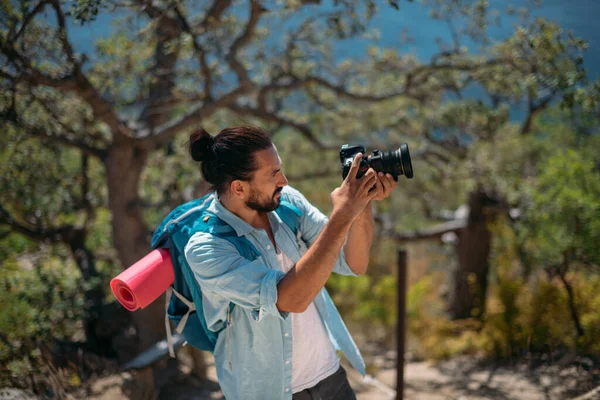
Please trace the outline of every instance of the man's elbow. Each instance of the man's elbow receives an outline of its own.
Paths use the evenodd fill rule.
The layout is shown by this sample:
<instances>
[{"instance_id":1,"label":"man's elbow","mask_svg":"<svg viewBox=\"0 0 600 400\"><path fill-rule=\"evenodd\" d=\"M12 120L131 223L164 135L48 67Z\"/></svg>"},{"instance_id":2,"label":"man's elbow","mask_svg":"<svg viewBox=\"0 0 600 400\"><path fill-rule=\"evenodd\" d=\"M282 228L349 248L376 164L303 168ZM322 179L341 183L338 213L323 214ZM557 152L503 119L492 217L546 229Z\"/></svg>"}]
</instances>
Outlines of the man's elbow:
<instances>
[{"instance_id":1,"label":"man's elbow","mask_svg":"<svg viewBox=\"0 0 600 400\"><path fill-rule=\"evenodd\" d=\"M276 305L280 312L296 313L301 313L305 312L308 307L310 303L300 302L292 302L278 301Z\"/></svg>"},{"instance_id":2,"label":"man's elbow","mask_svg":"<svg viewBox=\"0 0 600 400\"><path fill-rule=\"evenodd\" d=\"M368 263L362 263L358 265L353 265L349 264L350 269L357 275L362 275L366 274L368 267Z\"/></svg>"}]
</instances>

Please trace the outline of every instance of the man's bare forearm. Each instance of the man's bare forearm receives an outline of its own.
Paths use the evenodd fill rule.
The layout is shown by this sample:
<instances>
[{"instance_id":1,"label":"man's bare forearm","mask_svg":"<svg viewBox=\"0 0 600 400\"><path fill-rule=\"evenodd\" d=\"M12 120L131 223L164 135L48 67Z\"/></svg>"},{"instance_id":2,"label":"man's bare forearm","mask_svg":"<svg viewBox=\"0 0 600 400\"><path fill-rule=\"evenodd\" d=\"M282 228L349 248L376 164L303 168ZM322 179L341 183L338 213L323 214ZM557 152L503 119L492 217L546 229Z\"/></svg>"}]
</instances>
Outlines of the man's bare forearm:
<instances>
[{"instance_id":1,"label":"man's bare forearm","mask_svg":"<svg viewBox=\"0 0 600 400\"><path fill-rule=\"evenodd\" d=\"M372 204L368 204L362 212L353 223L349 231L347 241L344 247L346 261L354 273L359 274L363 274L367 271L370 255L370 249L372 244L373 238L374 225L372 213Z\"/></svg>"},{"instance_id":2,"label":"man's bare forearm","mask_svg":"<svg viewBox=\"0 0 600 400\"><path fill-rule=\"evenodd\" d=\"M278 284L278 293L277 306L280 311L302 313L314 299L325 284L331 273L340 254L342 247L352 225L372 199L378 195L378 191L371 192L371 188L377 184L377 176L374 170L370 168L362 177L357 177L358 170L362 159L362 153L358 153L354 158L348 174L340 186L332 191L331 196L333 207L333 211L328 221L316 240L308 250Z\"/></svg>"},{"instance_id":3,"label":"man's bare forearm","mask_svg":"<svg viewBox=\"0 0 600 400\"><path fill-rule=\"evenodd\" d=\"M295 265L278 284L278 295L277 306L280 311L300 313L304 311L324 286L332 271L338 258L345 239L352 224L352 219L343 214L334 212L315 242Z\"/></svg>"}]
</instances>

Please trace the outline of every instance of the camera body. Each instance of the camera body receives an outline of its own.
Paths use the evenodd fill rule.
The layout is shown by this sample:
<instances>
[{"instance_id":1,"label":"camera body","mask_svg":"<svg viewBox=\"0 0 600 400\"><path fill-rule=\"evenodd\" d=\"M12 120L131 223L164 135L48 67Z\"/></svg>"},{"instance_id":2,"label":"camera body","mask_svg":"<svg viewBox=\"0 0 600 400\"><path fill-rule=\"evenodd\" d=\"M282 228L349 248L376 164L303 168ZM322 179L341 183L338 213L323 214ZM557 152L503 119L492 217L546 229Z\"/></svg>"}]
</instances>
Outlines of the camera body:
<instances>
[{"instance_id":1,"label":"camera body","mask_svg":"<svg viewBox=\"0 0 600 400\"><path fill-rule=\"evenodd\" d=\"M342 176L344 180L349 173L354 157L359 153L363 154L357 174L357 178L362 177L371 166L377 172L390 173L396 182L401 174L410 179L414 178L411 160L407 144L402 144L398 149L386 151L382 151L374 149L371 155L365 156L366 151L365 146L344 144L340 150L340 159L342 166Z\"/></svg>"}]
</instances>

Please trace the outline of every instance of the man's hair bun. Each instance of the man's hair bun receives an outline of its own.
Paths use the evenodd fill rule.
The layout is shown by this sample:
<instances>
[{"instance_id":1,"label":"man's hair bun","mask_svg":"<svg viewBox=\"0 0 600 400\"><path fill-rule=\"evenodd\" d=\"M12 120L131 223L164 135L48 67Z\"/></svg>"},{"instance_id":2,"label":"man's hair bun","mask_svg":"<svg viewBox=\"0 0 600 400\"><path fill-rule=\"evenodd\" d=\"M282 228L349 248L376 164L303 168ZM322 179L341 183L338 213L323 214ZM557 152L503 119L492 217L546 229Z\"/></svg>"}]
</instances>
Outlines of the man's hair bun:
<instances>
[{"instance_id":1,"label":"man's hair bun","mask_svg":"<svg viewBox=\"0 0 600 400\"><path fill-rule=\"evenodd\" d=\"M261 166L255 156L258 151L270 149L273 145L267 133L260 128L247 125L243 125L223 129L214 137L201 128L192 134L188 143L191 157L197 162L201 162L200 169L204 180L212 185L211 190L215 190L220 195L226 193L229 189L231 182L235 180L248 181L252 179L254 172Z\"/></svg>"},{"instance_id":2,"label":"man's hair bun","mask_svg":"<svg viewBox=\"0 0 600 400\"><path fill-rule=\"evenodd\" d=\"M193 160L200 162L204 161L211 157L213 153L214 139L211 135L202 128L194 133L190 136L189 146L190 154Z\"/></svg>"}]
</instances>

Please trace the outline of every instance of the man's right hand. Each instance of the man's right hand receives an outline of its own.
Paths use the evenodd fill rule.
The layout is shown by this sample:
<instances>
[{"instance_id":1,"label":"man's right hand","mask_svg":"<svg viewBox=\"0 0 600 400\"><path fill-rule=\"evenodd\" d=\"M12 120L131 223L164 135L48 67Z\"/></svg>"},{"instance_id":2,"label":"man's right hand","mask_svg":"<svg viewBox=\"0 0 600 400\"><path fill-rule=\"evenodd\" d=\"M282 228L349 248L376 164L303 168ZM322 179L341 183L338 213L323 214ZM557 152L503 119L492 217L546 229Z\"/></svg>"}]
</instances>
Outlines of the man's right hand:
<instances>
[{"instance_id":1,"label":"man's right hand","mask_svg":"<svg viewBox=\"0 0 600 400\"><path fill-rule=\"evenodd\" d=\"M333 204L333 214L339 214L352 221L363 211L367 204L379 194L378 190L369 191L377 183L377 176L375 171L371 168L360 178L356 178L357 173L362 159L362 153L358 153L355 157L348 174L342 184L331 193L331 197Z\"/></svg>"}]
</instances>

